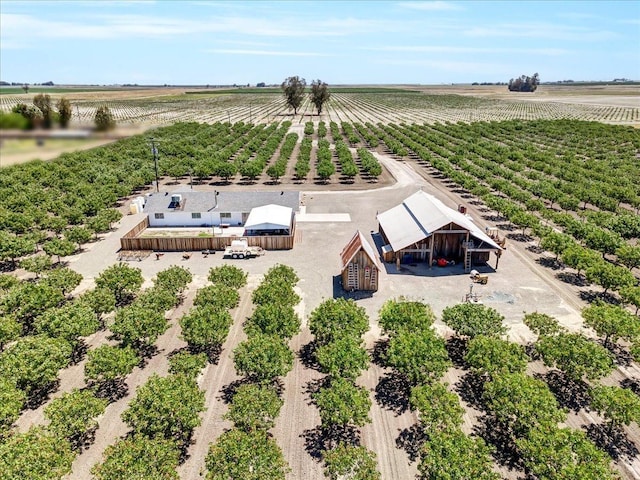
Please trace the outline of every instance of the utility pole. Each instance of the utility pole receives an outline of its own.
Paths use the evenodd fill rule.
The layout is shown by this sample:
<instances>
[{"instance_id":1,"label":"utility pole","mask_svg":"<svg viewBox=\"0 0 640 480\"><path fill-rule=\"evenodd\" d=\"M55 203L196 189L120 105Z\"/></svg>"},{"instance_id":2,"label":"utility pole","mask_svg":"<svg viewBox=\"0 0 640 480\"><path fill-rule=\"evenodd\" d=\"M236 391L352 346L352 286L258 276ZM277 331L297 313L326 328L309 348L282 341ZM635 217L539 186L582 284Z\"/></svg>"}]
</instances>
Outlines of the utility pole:
<instances>
[{"instance_id":1,"label":"utility pole","mask_svg":"<svg viewBox=\"0 0 640 480\"><path fill-rule=\"evenodd\" d=\"M252 105L251 103L249 104L250 110L250 123L252 123Z\"/></svg>"},{"instance_id":2,"label":"utility pole","mask_svg":"<svg viewBox=\"0 0 640 480\"><path fill-rule=\"evenodd\" d=\"M156 145L156 142L154 138L151 138L150 141L152 154L153 154L155 168L156 188L156 192L159 192L159 185L158 164L158 153Z\"/></svg>"}]
</instances>

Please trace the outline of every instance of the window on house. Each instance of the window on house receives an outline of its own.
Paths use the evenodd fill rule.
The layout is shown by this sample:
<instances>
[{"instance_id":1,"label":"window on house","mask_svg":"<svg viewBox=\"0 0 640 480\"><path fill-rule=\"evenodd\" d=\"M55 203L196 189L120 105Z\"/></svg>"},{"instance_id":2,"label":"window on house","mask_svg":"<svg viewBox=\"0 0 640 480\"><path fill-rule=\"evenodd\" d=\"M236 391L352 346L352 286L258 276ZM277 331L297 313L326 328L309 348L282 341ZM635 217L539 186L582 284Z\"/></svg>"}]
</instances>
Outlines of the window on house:
<instances>
[{"instance_id":1,"label":"window on house","mask_svg":"<svg viewBox=\"0 0 640 480\"><path fill-rule=\"evenodd\" d=\"M154 216L155 219L164 219L164 213L155 213Z\"/></svg>"},{"instance_id":2,"label":"window on house","mask_svg":"<svg viewBox=\"0 0 640 480\"><path fill-rule=\"evenodd\" d=\"M231 219L231 213L226 212L222 212L221 214L220 212L220 218L223 219Z\"/></svg>"},{"instance_id":3,"label":"window on house","mask_svg":"<svg viewBox=\"0 0 640 480\"><path fill-rule=\"evenodd\" d=\"M191 214L193 220L194 219L200 219L201 217L201 213L197 212L197 213L195 212Z\"/></svg>"}]
</instances>

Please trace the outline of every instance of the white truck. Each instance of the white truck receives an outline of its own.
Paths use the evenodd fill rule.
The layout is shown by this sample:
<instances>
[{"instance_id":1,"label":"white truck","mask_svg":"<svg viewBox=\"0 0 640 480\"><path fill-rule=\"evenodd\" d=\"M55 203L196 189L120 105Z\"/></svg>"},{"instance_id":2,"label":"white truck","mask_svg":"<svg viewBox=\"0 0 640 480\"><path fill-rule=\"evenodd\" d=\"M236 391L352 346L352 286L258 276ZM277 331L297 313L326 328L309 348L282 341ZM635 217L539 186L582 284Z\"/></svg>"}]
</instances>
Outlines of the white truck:
<instances>
[{"instance_id":1,"label":"white truck","mask_svg":"<svg viewBox=\"0 0 640 480\"><path fill-rule=\"evenodd\" d=\"M233 240L230 246L226 247L224 253L224 257L230 257L234 259L239 259L256 257L264 254L264 250L258 246L248 246L247 241L245 240Z\"/></svg>"}]
</instances>

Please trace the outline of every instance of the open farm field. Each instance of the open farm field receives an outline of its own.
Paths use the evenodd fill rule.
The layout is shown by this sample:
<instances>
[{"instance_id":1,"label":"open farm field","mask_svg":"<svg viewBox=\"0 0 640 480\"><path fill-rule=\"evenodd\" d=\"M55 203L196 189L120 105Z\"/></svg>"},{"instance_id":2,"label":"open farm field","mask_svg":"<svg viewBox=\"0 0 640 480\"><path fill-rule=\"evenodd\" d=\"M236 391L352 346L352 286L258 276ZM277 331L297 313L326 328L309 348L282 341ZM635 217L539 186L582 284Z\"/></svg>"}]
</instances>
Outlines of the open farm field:
<instances>
[{"instance_id":1,"label":"open farm field","mask_svg":"<svg viewBox=\"0 0 640 480\"><path fill-rule=\"evenodd\" d=\"M284 114L281 96L273 93L205 93L112 100L113 105L139 104L138 119L145 117L144 101L157 108L152 131L89 150L0 169L0 357L0 471L9 478L117 479L123 463L133 458L149 478L199 479L216 471L233 478L323 479L343 461L364 471L363 478L409 479L438 470L466 479L510 479L574 478L585 480L640 479L640 318L640 129L576 118L603 107L638 116L638 108L521 100L512 104L489 93L468 95L447 88L426 94L404 90L374 91L364 89L334 92L320 119L304 104L296 117ZM236 261L209 252L140 254L131 262L119 263L119 237L140 223L144 214L128 214L132 198L155 191L156 161L160 192L298 190L309 218L298 221L294 249ZM471 280L461 264L438 268L423 262L383 263L377 292L346 292L340 282L340 253L357 229L378 249L383 245L376 217L421 189L451 207L462 205L479 228L496 227L507 248L499 262L480 267L489 283L471 285L482 303L464 302ZM174 114L186 123L163 120Z\"/></svg>"},{"instance_id":2,"label":"open farm field","mask_svg":"<svg viewBox=\"0 0 640 480\"><path fill-rule=\"evenodd\" d=\"M158 89L131 89L76 92L72 90L64 94L73 104L72 126L91 125L98 106L107 104L119 124L167 125L177 121L266 123L287 119L296 125L309 121L370 121L374 123L416 123L494 121L517 119L572 119L631 125L640 123L640 88L636 86L542 86L534 93L509 93L504 86L455 86L398 87L394 88L360 87L332 88L332 95L321 116L317 116L311 104L306 100L295 116L286 109L283 99L278 89L199 90L170 88ZM0 110L7 111L20 102L30 103L33 94L0 94ZM61 94L51 93L54 100Z\"/></svg>"}]
</instances>

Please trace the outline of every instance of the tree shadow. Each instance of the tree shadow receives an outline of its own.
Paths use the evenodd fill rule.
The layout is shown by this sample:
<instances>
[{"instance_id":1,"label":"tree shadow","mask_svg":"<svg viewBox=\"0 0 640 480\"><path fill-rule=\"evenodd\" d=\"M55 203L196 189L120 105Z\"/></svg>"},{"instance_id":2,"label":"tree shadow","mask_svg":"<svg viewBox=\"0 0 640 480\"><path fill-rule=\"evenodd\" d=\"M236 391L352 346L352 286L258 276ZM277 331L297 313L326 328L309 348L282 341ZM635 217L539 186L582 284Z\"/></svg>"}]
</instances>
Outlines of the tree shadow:
<instances>
[{"instance_id":1,"label":"tree shadow","mask_svg":"<svg viewBox=\"0 0 640 480\"><path fill-rule=\"evenodd\" d=\"M94 393L96 397L105 399L109 401L109 403L114 403L127 395L129 390L124 378L116 378L116 379L105 381L98 383L93 383L89 384L90 388L94 389Z\"/></svg>"},{"instance_id":2,"label":"tree shadow","mask_svg":"<svg viewBox=\"0 0 640 480\"><path fill-rule=\"evenodd\" d=\"M549 268L553 270L561 270L565 268L564 264L558 259L544 256L536 259L536 263L546 268Z\"/></svg>"},{"instance_id":3,"label":"tree shadow","mask_svg":"<svg viewBox=\"0 0 640 480\"><path fill-rule=\"evenodd\" d=\"M346 426L334 425L325 429L320 425L312 429L305 430L300 436L304 439L305 449L310 456L319 463L322 459L325 451L335 448L338 444L343 443L354 446L360 445L360 438L359 431L356 427L350 426Z\"/></svg>"},{"instance_id":4,"label":"tree shadow","mask_svg":"<svg viewBox=\"0 0 640 480\"><path fill-rule=\"evenodd\" d=\"M222 345L196 346L190 345L186 348L188 352L194 354L205 353L207 360L209 364L217 365L219 361L222 351Z\"/></svg>"},{"instance_id":5,"label":"tree shadow","mask_svg":"<svg viewBox=\"0 0 640 480\"><path fill-rule=\"evenodd\" d=\"M26 400L25 404L25 408L34 410L41 406L49 400L51 394L57 391L60 385L60 380L58 379L44 385L39 388L36 388L30 391Z\"/></svg>"},{"instance_id":6,"label":"tree shadow","mask_svg":"<svg viewBox=\"0 0 640 480\"><path fill-rule=\"evenodd\" d=\"M597 291L597 292L592 289L587 290L581 290L579 294L580 298L588 303L592 303L598 300L600 300L606 303L615 305L619 303L619 299L615 295L610 292Z\"/></svg>"},{"instance_id":7,"label":"tree shadow","mask_svg":"<svg viewBox=\"0 0 640 480\"><path fill-rule=\"evenodd\" d=\"M467 369L468 365L464 359L464 358L467 353L468 345L468 341L467 339L454 336L446 340L446 347L448 355L455 367Z\"/></svg>"},{"instance_id":8,"label":"tree shadow","mask_svg":"<svg viewBox=\"0 0 640 480\"><path fill-rule=\"evenodd\" d=\"M159 353L159 350L157 346L153 344L139 343L136 345L134 345L134 348L141 358L141 362L142 366L146 365L147 361L149 360Z\"/></svg>"},{"instance_id":9,"label":"tree shadow","mask_svg":"<svg viewBox=\"0 0 640 480\"><path fill-rule=\"evenodd\" d=\"M629 389L637 395L640 396L640 380L636 379L626 378L625 379L621 381L620 386L623 388Z\"/></svg>"},{"instance_id":10,"label":"tree shadow","mask_svg":"<svg viewBox=\"0 0 640 480\"><path fill-rule=\"evenodd\" d=\"M304 393L308 395L310 399L308 403L310 405L314 405L313 395L314 395L322 389L327 388L330 384L330 376L325 376L320 378L309 380L305 385L304 389Z\"/></svg>"},{"instance_id":11,"label":"tree shadow","mask_svg":"<svg viewBox=\"0 0 640 480\"><path fill-rule=\"evenodd\" d=\"M541 247L538 245L530 245L526 247L526 251L527 250L535 254L541 254L545 252L545 250Z\"/></svg>"},{"instance_id":12,"label":"tree shadow","mask_svg":"<svg viewBox=\"0 0 640 480\"><path fill-rule=\"evenodd\" d=\"M83 359L85 355L88 350L88 346L84 340L85 339L79 338L75 343L73 347L71 358L71 365L77 365Z\"/></svg>"},{"instance_id":13,"label":"tree shadow","mask_svg":"<svg viewBox=\"0 0 640 480\"><path fill-rule=\"evenodd\" d=\"M380 406L395 413L396 415L400 415L409 409L409 398L411 390L411 386L405 376L396 372L390 372L381 377L375 388L375 399Z\"/></svg>"},{"instance_id":14,"label":"tree shadow","mask_svg":"<svg viewBox=\"0 0 640 480\"><path fill-rule=\"evenodd\" d=\"M428 437L423 427L418 422L410 427L401 430L395 441L397 447L405 451L409 458L410 462L416 461L420 456L423 447Z\"/></svg>"},{"instance_id":15,"label":"tree shadow","mask_svg":"<svg viewBox=\"0 0 640 480\"><path fill-rule=\"evenodd\" d=\"M584 427L589 438L594 442L596 446L610 455L616 461L624 458L635 459L640 453L636 445L633 440L629 439L623 429L619 428L610 429L608 424L590 424Z\"/></svg>"},{"instance_id":16,"label":"tree shadow","mask_svg":"<svg viewBox=\"0 0 640 480\"><path fill-rule=\"evenodd\" d=\"M616 343L612 342L605 343L602 339L598 339L597 342L610 352L613 358L614 362L618 365L626 367L630 366L633 361L633 358L629 351L620 345Z\"/></svg>"},{"instance_id":17,"label":"tree shadow","mask_svg":"<svg viewBox=\"0 0 640 480\"><path fill-rule=\"evenodd\" d=\"M506 235L508 239L519 242L530 242L534 240L534 237L531 236L526 234L520 233L510 233Z\"/></svg>"},{"instance_id":18,"label":"tree shadow","mask_svg":"<svg viewBox=\"0 0 640 480\"><path fill-rule=\"evenodd\" d=\"M221 391L221 395L218 397L226 404L230 404L234 396L237 391L241 386L246 385L252 383L247 377L235 380L228 384L222 387Z\"/></svg>"},{"instance_id":19,"label":"tree shadow","mask_svg":"<svg viewBox=\"0 0 640 480\"><path fill-rule=\"evenodd\" d=\"M578 274L575 272L560 272L555 275L558 279L565 283L578 287L585 287L591 284L586 280L583 276Z\"/></svg>"},{"instance_id":20,"label":"tree shadow","mask_svg":"<svg viewBox=\"0 0 640 480\"><path fill-rule=\"evenodd\" d=\"M487 415L478 418L478 422L473 429L475 434L482 438L487 444L495 447L493 454L494 458L499 465L505 466L511 469L523 470L524 466L510 431L492 416Z\"/></svg>"},{"instance_id":21,"label":"tree shadow","mask_svg":"<svg viewBox=\"0 0 640 480\"><path fill-rule=\"evenodd\" d=\"M455 390L460 396L462 400L477 409L481 410L485 410L485 404L483 400L484 385L487 380L485 377L476 374L472 372L466 372L455 385Z\"/></svg>"},{"instance_id":22,"label":"tree shadow","mask_svg":"<svg viewBox=\"0 0 640 480\"><path fill-rule=\"evenodd\" d=\"M316 359L315 354L318 347L317 341L313 340L308 343L302 346L298 352L298 356L305 367L318 371L320 371L320 367Z\"/></svg>"},{"instance_id":23,"label":"tree shadow","mask_svg":"<svg viewBox=\"0 0 640 480\"><path fill-rule=\"evenodd\" d=\"M517 230L518 227L510 223L503 223L496 225L499 229L506 231L512 232Z\"/></svg>"},{"instance_id":24,"label":"tree shadow","mask_svg":"<svg viewBox=\"0 0 640 480\"><path fill-rule=\"evenodd\" d=\"M389 339L378 339L374 344L371 354L371 361L376 365L382 368L386 367L386 363L387 353L389 346Z\"/></svg>"},{"instance_id":25,"label":"tree shadow","mask_svg":"<svg viewBox=\"0 0 640 480\"><path fill-rule=\"evenodd\" d=\"M72 449L77 452L81 452L89 448L94 442L96 437L96 432L99 426L95 425L94 427L80 434L73 435L68 439Z\"/></svg>"},{"instance_id":26,"label":"tree shadow","mask_svg":"<svg viewBox=\"0 0 640 480\"><path fill-rule=\"evenodd\" d=\"M589 393L590 389L588 384L581 380L576 381L568 377L564 372L557 370L552 370L545 374L535 374L534 376L541 379L546 382L549 388L556 398L560 406L576 412L583 408L589 407L591 402L591 398Z\"/></svg>"}]
</instances>

